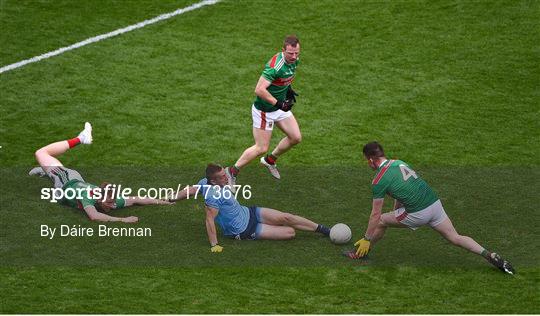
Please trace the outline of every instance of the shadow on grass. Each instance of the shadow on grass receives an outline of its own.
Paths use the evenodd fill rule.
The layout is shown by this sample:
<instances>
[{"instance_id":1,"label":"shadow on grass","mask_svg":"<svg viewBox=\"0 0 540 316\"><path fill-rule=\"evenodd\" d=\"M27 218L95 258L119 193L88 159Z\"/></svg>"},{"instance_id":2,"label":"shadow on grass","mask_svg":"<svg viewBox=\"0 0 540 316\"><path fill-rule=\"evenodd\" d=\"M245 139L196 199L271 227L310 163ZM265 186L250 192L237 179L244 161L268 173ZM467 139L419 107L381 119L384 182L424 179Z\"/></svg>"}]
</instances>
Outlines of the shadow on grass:
<instances>
[{"instance_id":1,"label":"shadow on grass","mask_svg":"<svg viewBox=\"0 0 540 316\"><path fill-rule=\"evenodd\" d=\"M239 178L239 184L252 186L250 200L238 199L242 204L264 206L297 214L329 226L339 222L347 223L353 229L353 238L348 246L333 245L328 239L313 233L299 232L293 241L238 241L219 236L224 253L210 254L205 227L204 203L200 200L181 201L171 206L149 206L123 209L111 213L117 216L137 215L141 221L136 224L90 222L82 211L39 199L41 188L50 186L48 179L27 176L26 168L1 168L0 203L1 233L0 254L3 266L178 266L186 267L241 266L450 266L480 267L486 264L482 259L450 245L428 227L414 232L404 229L391 230L372 252L368 261L353 261L341 256L342 250L352 249L352 243L363 236L369 216L371 204L370 183L374 173L366 168L346 167L308 167L282 168L283 180L275 181L263 168L251 166L243 170ZM538 196L530 188L540 174L540 169L522 168L491 168L423 167L417 169L439 194L447 212L460 232L476 239L487 248L500 252L518 266L535 266L539 262L536 227L538 213L535 208L540 202ZM134 190L141 188L175 188L197 183L204 175L203 166L184 168L141 168L129 167L77 168L87 181L98 184L104 181L121 184ZM98 236L100 226L106 228L122 228L151 229L151 236ZM59 236L62 227L79 230L90 228L94 229L94 236ZM55 237L41 236L43 224L56 229ZM391 208L388 198L386 209Z\"/></svg>"}]
</instances>

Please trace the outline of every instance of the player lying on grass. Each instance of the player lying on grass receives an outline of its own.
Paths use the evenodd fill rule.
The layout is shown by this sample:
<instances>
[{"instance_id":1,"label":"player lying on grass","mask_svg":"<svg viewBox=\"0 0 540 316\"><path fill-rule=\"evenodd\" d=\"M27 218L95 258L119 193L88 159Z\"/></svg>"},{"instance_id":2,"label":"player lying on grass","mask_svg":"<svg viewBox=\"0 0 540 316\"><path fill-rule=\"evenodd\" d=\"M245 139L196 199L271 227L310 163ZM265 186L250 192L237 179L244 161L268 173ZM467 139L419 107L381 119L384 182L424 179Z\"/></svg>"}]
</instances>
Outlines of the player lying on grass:
<instances>
[{"instance_id":1,"label":"player lying on grass","mask_svg":"<svg viewBox=\"0 0 540 316\"><path fill-rule=\"evenodd\" d=\"M514 270L510 263L494 252L490 252L469 237L458 234L444 210L440 200L436 194L423 179L418 176L406 163L400 160L388 160L385 156L382 146L376 142L370 142L363 147L363 153L370 167L377 172L372 183L373 198L371 215L365 237L354 244L358 247L357 251L352 251L345 254L351 258L355 259L363 257L368 253L375 243L382 239L387 227L408 228L415 230L423 225L428 225L440 234L452 244L463 248L473 253L480 255L503 272L514 274ZM395 199L394 204L394 211L382 214L384 198L387 194Z\"/></svg>"},{"instance_id":2,"label":"player lying on grass","mask_svg":"<svg viewBox=\"0 0 540 316\"><path fill-rule=\"evenodd\" d=\"M135 205L159 205L174 204L168 201L149 198L130 197L126 199L119 198L115 198L112 191L105 188L111 184L105 183L100 187L85 182L80 173L75 170L64 167L57 157L72 148L80 144L88 145L92 143L92 125L86 121L84 130L77 137L67 140L56 142L39 149L35 153L36 159L40 166L32 169L29 173L29 175L47 176L52 180L54 188L61 188L64 193L68 188L73 192L81 192L80 196L71 197L65 193L60 202L69 206L80 209L85 211L90 220L107 222L110 221L118 221L128 223L138 222L138 218L134 216L124 217L115 217L102 213L106 213L114 209L118 209ZM98 198L96 197L103 194L103 197Z\"/></svg>"},{"instance_id":3,"label":"player lying on grass","mask_svg":"<svg viewBox=\"0 0 540 316\"><path fill-rule=\"evenodd\" d=\"M219 224L225 236L241 240L254 240L258 239L279 240L288 240L295 237L295 229L304 231L317 232L328 237L330 228L299 216L264 207L247 207L240 204L229 188L227 175L221 166L214 164L209 164L206 169L206 177L199 181L198 185L187 187L171 200L180 200L197 195L205 198L206 228L212 252L220 252L224 249L218 243L215 221Z\"/></svg>"}]
</instances>

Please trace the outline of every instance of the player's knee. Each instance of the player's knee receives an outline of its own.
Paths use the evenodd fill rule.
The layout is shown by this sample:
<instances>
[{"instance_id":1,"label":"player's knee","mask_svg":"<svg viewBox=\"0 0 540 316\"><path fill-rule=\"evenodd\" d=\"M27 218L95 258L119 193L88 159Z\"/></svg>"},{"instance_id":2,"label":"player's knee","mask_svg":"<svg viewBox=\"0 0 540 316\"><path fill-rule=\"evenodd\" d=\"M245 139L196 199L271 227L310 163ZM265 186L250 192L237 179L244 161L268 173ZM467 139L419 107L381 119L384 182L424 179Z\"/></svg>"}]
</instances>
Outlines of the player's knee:
<instances>
[{"instance_id":1,"label":"player's knee","mask_svg":"<svg viewBox=\"0 0 540 316\"><path fill-rule=\"evenodd\" d=\"M39 148L41 149L36 150L34 154L37 161L38 160L39 162L40 157L41 157L46 154L46 152L43 148Z\"/></svg>"},{"instance_id":2,"label":"player's knee","mask_svg":"<svg viewBox=\"0 0 540 316\"><path fill-rule=\"evenodd\" d=\"M392 221L385 215L382 215L380 218L378 223L377 223L379 227L385 227L389 226L390 223L388 222Z\"/></svg>"},{"instance_id":3,"label":"player's knee","mask_svg":"<svg viewBox=\"0 0 540 316\"><path fill-rule=\"evenodd\" d=\"M298 135L289 136L289 140L291 144L295 145L300 143L302 141L302 137L301 134L296 134Z\"/></svg>"},{"instance_id":4,"label":"player's knee","mask_svg":"<svg viewBox=\"0 0 540 316\"><path fill-rule=\"evenodd\" d=\"M285 234L287 239L291 239L295 238L296 233L294 229L291 227L289 227Z\"/></svg>"},{"instance_id":5,"label":"player's knee","mask_svg":"<svg viewBox=\"0 0 540 316\"><path fill-rule=\"evenodd\" d=\"M264 144L262 145L258 145L256 146L256 150L257 156L263 155L264 154L268 151L269 147L269 145L268 144Z\"/></svg>"},{"instance_id":6,"label":"player's knee","mask_svg":"<svg viewBox=\"0 0 540 316\"><path fill-rule=\"evenodd\" d=\"M461 238L462 236L458 234L452 234L447 236L446 235L446 239L451 243L454 245L460 245Z\"/></svg>"}]
</instances>

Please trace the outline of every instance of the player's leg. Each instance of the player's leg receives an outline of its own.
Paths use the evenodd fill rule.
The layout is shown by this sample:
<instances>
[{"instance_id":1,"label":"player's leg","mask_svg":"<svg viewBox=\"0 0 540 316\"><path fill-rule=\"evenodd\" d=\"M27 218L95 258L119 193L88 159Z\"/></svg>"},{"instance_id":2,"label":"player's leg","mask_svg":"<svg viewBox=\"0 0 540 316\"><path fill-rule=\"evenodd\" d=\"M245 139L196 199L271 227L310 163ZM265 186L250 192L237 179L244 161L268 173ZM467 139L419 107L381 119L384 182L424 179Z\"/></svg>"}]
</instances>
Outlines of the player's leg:
<instances>
[{"instance_id":1,"label":"player's leg","mask_svg":"<svg viewBox=\"0 0 540 316\"><path fill-rule=\"evenodd\" d=\"M316 223L306 218L296 215L289 213L283 212L270 208L260 207L257 214L259 222L275 226L288 226L298 230L314 232L318 232L327 236L329 235L329 228L324 225Z\"/></svg>"},{"instance_id":2,"label":"player's leg","mask_svg":"<svg viewBox=\"0 0 540 316\"><path fill-rule=\"evenodd\" d=\"M71 148L81 143L84 144L92 144L92 127L90 123L86 122L84 130L80 132L78 136L74 138L49 144L37 150L35 154L36 159L40 166L31 170L29 175L40 174L43 172L47 173L51 166L52 167L63 166L61 162L56 158ZM38 169L41 167L42 171Z\"/></svg>"},{"instance_id":3,"label":"player's leg","mask_svg":"<svg viewBox=\"0 0 540 316\"><path fill-rule=\"evenodd\" d=\"M268 151L269 146L272 134L272 130L266 130L253 127L253 135L255 142L255 144L244 151L240 157L236 162L234 166L239 169L243 167L256 158L261 155L262 155Z\"/></svg>"},{"instance_id":4,"label":"player's leg","mask_svg":"<svg viewBox=\"0 0 540 316\"><path fill-rule=\"evenodd\" d=\"M65 141L61 141L49 144L39 149L35 152L35 156L38 163L44 170L50 167L57 166L63 166L62 163L55 157L60 155L66 151L70 148L67 140L63 140Z\"/></svg>"},{"instance_id":5,"label":"player's leg","mask_svg":"<svg viewBox=\"0 0 540 316\"><path fill-rule=\"evenodd\" d=\"M440 201L436 201L435 203L428 207L425 211L429 211L429 213L425 213L432 218L430 218L428 224L436 231L440 234L447 240L454 245L458 246L476 254L480 255L486 250L474 240L467 236L460 235L456 230L453 225L451 220L446 214L442 205Z\"/></svg>"},{"instance_id":6,"label":"player's leg","mask_svg":"<svg viewBox=\"0 0 540 316\"><path fill-rule=\"evenodd\" d=\"M458 246L476 254L481 255L485 249L474 240L467 236L460 235L455 229L450 219L448 217L439 224L433 227L433 229L443 236L447 240L454 245Z\"/></svg>"},{"instance_id":7,"label":"player's leg","mask_svg":"<svg viewBox=\"0 0 540 316\"><path fill-rule=\"evenodd\" d=\"M244 151L240 157L233 166L226 167L225 170L228 180L228 184L233 192L233 194L236 190L235 186L236 182L236 178L239 173L241 168L257 157L267 152L272 134L272 130L267 130L253 127L253 133L255 144Z\"/></svg>"},{"instance_id":8,"label":"player's leg","mask_svg":"<svg viewBox=\"0 0 540 316\"><path fill-rule=\"evenodd\" d=\"M505 273L514 274L515 270L509 262L505 260L497 253L488 251L469 236L460 235L455 229L450 219L447 217L440 223L431 227L438 232L451 243L483 257L490 263Z\"/></svg>"},{"instance_id":9,"label":"player's leg","mask_svg":"<svg viewBox=\"0 0 540 316\"><path fill-rule=\"evenodd\" d=\"M404 224L403 224L397 220L395 216L395 212L388 212L383 214L382 214L380 219L371 238L371 244L373 245L382 239L388 227L399 228L409 228Z\"/></svg>"},{"instance_id":10,"label":"player's leg","mask_svg":"<svg viewBox=\"0 0 540 316\"><path fill-rule=\"evenodd\" d=\"M283 119L279 118L274 122L286 135L278 144L271 154L266 155L265 157L261 157L260 161L263 166L267 167L272 176L277 179L280 179L280 174L277 168L276 162L279 156L287 151L295 145L301 141L301 133L297 122L291 112L282 112L285 114L282 115Z\"/></svg>"},{"instance_id":11,"label":"player's leg","mask_svg":"<svg viewBox=\"0 0 540 316\"><path fill-rule=\"evenodd\" d=\"M293 114L288 117L275 123L277 127L285 133L286 137L283 138L272 152L270 158L274 157L273 161L274 164L276 159L281 155L286 152L295 145L301 142L302 137L298 123ZM272 163L270 159L266 161Z\"/></svg>"},{"instance_id":12,"label":"player's leg","mask_svg":"<svg viewBox=\"0 0 540 316\"><path fill-rule=\"evenodd\" d=\"M226 173L229 180L229 185L234 185L235 180L241 168L257 157L267 152L269 147L271 137L274 123L271 115L266 112L259 110L253 105L252 108L252 119L253 135L255 144L245 150L233 166L225 168Z\"/></svg>"},{"instance_id":13,"label":"player's leg","mask_svg":"<svg viewBox=\"0 0 540 316\"><path fill-rule=\"evenodd\" d=\"M286 226L278 226L266 224L258 224L261 226L260 231L257 236L257 239L278 240L289 240L295 238L295 231L292 227Z\"/></svg>"}]
</instances>

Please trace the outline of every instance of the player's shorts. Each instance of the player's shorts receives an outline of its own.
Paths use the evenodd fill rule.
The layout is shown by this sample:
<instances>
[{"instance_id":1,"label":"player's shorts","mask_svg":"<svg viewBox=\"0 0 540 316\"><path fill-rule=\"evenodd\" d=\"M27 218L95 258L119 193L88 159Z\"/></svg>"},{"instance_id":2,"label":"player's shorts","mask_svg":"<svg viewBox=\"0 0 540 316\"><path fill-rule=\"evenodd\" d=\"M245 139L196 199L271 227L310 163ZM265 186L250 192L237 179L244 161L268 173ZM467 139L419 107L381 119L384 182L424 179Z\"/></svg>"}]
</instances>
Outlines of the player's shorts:
<instances>
[{"instance_id":1,"label":"player's shorts","mask_svg":"<svg viewBox=\"0 0 540 316\"><path fill-rule=\"evenodd\" d=\"M416 212L411 213L407 213L404 207L396 209L394 215L395 213L396 220L414 230L418 229L420 226L429 225L430 227L434 227L438 225L444 221L448 217L444 210L444 209L440 200L437 200L436 202L424 209Z\"/></svg>"},{"instance_id":2,"label":"player's shorts","mask_svg":"<svg viewBox=\"0 0 540 316\"><path fill-rule=\"evenodd\" d=\"M84 182L84 180L80 174L80 173L75 170L71 169L61 166L54 167L48 168L47 173L48 177L53 181L54 188L63 188L66 183L72 180L78 180Z\"/></svg>"},{"instance_id":3,"label":"player's shorts","mask_svg":"<svg viewBox=\"0 0 540 316\"><path fill-rule=\"evenodd\" d=\"M260 213L260 208L256 206L252 206L248 208L250 217L247 228L241 233L232 237L236 239L241 240L254 240L258 238L262 229Z\"/></svg>"},{"instance_id":4,"label":"player's shorts","mask_svg":"<svg viewBox=\"0 0 540 316\"><path fill-rule=\"evenodd\" d=\"M284 112L286 111L278 110L271 112L266 112L258 110L253 104L252 107L252 111L253 127L258 128L264 130L273 130L274 123L285 119L294 115L291 111Z\"/></svg>"}]
</instances>

